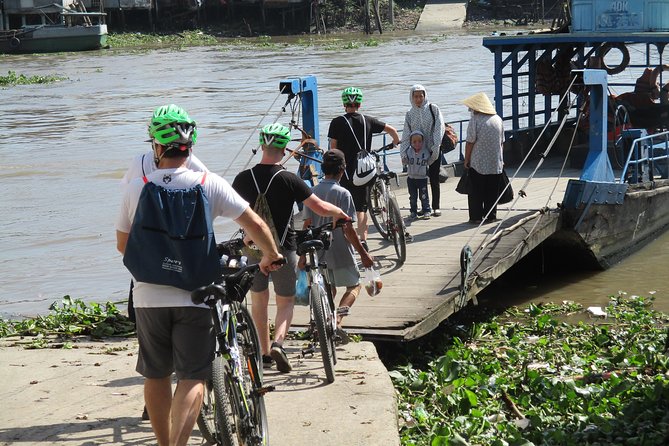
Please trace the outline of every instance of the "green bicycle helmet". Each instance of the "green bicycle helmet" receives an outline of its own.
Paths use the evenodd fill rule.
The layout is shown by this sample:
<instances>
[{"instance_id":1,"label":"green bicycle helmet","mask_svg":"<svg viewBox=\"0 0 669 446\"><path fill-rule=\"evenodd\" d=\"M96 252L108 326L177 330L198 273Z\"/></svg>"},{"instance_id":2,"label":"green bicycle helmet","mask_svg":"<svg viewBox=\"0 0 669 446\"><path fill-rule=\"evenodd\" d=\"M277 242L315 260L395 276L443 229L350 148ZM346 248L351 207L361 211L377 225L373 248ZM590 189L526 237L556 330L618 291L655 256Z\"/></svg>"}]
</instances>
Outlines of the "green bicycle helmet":
<instances>
[{"instance_id":1,"label":"green bicycle helmet","mask_svg":"<svg viewBox=\"0 0 669 446\"><path fill-rule=\"evenodd\" d=\"M290 140L291 138L290 133L290 129L287 127L278 123L265 125L260 131L259 138L259 143L262 145L268 145L280 149L284 149Z\"/></svg>"},{"instance_id":2,"label":"green bicycle helmet","mask_svg":"<svg viewBox=\"0 0 669 446\"><path fill-rule=\"evenodd\" d=\"M356 87L348 87L342 91L342 101L344 105L349 104L361 104L363 100L363 95L362 90Z\"/></svg>"},{"instance_id":3,"label":"green bicycle helmet","mask_svg":"<svg viewBox=\"0 0 669 446\"><path fill-rule=\"evenodd\" d=\"M169 104L156 108L148 126L148 133L151 138L161 145L185 145L189 147L196 143L197 135L196 122L190 118L187 112L179 106L173 104Z\"/></svg>"}]
</instances>

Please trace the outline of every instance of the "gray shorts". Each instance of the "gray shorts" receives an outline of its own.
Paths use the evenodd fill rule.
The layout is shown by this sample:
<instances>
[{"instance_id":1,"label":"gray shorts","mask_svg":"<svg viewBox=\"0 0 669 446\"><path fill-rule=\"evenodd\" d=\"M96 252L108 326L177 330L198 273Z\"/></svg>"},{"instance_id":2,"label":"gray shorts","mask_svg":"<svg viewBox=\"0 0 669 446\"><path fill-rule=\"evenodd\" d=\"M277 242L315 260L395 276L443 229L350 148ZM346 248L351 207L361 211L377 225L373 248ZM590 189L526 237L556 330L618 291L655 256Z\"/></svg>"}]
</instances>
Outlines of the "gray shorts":
<instances>
[{"instance_id":1,"label":"gray shorts","mask_svg":"<svg viewBox=\"0 0 669 446\"><path fill-rule=\"evenodd\" d=\"M165 378L175 372L178 379L185 379L204 380L209 379L211 372L211 364L214 358L215 346L214 333L210 309L187 307L168 307L166 308L135 308L137 337L139 342L139 354L136 367L136 371L146 378Z\"/></svg>"},{"instance_id":2,"label":"gray shorts","mask_svg":"<svg viewBox=\"0 0 669 446\"><path fill-rule=\"evenodd\" d=\"M330 284L336 287L352 287L360 284L360 274L356 266L351 268L340 268L334 269L328 268L328 277Z\"/></svg>"},{"instance_id":3,"label":"gray shorts","mask_svg":"<svg viewBox=\"0 0 669 446\"><path fill-rule=\"evenodd\" d=\"M286 250L282 248L279 252L286 258L287 263L278 270L271 272L269 276L265 276L261 271L255 275L251 289L254 292L261 292L268 289L270 277L273 284L274 292L281 296L289 297L295 295L295 287L297 278L296 271L298 257L295 251Z\"/></svg>"}]
</instances>

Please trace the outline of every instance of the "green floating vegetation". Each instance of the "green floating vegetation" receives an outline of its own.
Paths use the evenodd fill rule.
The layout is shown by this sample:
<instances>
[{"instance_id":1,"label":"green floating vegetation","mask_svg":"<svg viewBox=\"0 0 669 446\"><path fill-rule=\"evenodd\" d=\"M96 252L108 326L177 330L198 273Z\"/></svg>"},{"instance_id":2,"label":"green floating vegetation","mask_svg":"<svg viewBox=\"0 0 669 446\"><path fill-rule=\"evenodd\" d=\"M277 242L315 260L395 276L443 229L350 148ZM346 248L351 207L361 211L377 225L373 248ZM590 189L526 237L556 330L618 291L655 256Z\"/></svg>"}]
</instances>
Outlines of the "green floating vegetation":
<instances>
[{"instance_id":1,"label":"green floating vegetation","mask_svg":"<svg viewBox=\"0 0 669 446\"><path fill-rule=\"evenodd\" d=\"M79 299L75 300L68 295L59 302L54 302L49 308L51 312L47 315L18 321L0 319L0 337L19 336L35 337L29 348L45 348L49 346L48 336L56 335L62 338L84 335L100 338L115 336L128 336L135 333L135 325L125 315L121 314L115 304L110 302L103 304L93 302L88 304Z\"/></svg>"},{"instance_id":2,"label":"green floating vegetation","mask_svg":"<svg viewBox=\"0 0 669 446\"><path fill-rule=\"evenodd\" d=\"M9 70L7 76L0 76L0 86L28 85L31 84L46 84L69 79L66 77L52 75L40 76L36 75L32 76L27 76L23 74L17 74L16 72Z\"/></svg>"},{"instance_id":3,"label":"green floating vegetation","mask_svg":"<svg viewBox=\"0 0 669 446\"><path fill-rule=\"evenodd\" d=\"M665 349L668 315L651 310L652 298L619 296L610 298L606 319L583 321L584 311L580 305L531 305L523 311L514 309L482 323L474 323L464 330L461 325L457 335L442 342L436 349L426 345L421 352L414 351L406 364L397 367L390 373L398 394L402 445L487 445L494 446L561 445L669 445L669 386L668 361ZM581 322L566 322L580 316ZM435 350L446 353L437 357Z\"/></svg>"},{"instance_id":4,"label":"green floating vegetation","mask_svg":"<svg viewBox=\"0 0 669 446\"><path fill-rule=\"evenodd\" d=\"M201 30L193 30L169 34L145 33L136 32L128 33L111 33L108 35L107 42L111 48L124 47L162 47L210 45L218 43L219 39L213 35Z\"/></svg>"}]
</instances>

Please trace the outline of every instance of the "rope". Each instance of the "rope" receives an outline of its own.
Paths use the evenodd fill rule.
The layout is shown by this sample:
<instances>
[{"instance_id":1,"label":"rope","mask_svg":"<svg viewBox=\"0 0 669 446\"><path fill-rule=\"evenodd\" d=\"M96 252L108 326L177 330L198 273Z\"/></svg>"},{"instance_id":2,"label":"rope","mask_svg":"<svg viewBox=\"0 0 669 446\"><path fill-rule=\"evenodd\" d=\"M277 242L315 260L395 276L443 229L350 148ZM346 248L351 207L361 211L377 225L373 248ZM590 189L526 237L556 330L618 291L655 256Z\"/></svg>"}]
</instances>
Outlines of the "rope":
<instances>
[{"instance_id":1,"label":"rope","mask_svg":"<svg viewBox=\"0 0 669 446\"><path fill-rule=\"evenodd\" d=\"M272 102L268 108L265 112L260 118L258 122L253 130L246 139L237 153L226 168L220 176L225 177L233 166L235 162L240 155L246 147L251 138L255 133L260 125L269 113L269 112L274 106L276 102L279 98L284 92L286 85L284 85L281 89L279 93ZM260 145L258 145L252 150L252 154L244 165L241 170L245 170L249 165L253 157L257 152ZM285 111L283 110L278 113L273 122L276 123L281 115Z\"/></svg>"}]
</instances>

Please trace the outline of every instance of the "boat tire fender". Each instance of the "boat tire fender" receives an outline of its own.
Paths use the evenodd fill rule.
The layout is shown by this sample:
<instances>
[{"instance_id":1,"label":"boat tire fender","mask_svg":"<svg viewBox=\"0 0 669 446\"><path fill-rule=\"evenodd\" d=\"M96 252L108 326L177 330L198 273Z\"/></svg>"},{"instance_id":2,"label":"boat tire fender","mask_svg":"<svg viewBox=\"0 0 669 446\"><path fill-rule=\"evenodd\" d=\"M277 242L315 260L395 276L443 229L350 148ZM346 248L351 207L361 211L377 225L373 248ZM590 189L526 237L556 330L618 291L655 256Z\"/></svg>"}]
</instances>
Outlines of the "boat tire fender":
<instances>
[{"instance_id":1,"label":"boat tire fender","mask_svg":"<svg viewBox=\"0 0 669 446\"><path fill-rule=\"evenodd\" d=\"M625 44L621 42L617 42L613 43L609 42L605 42L599 49L597 53L602 61L602 67L606 70L609 75L612 75L620 73L626 69L630 61L630 56L629 51ZM604 58L609 51L614 48L620 51L622 58L621 62L616 66L609 66L605 63Z\"/></svg>"},{"instance_id":2,"label":"boat tire fender","mask_svg":"<svg viewBox=\"0 0 669 446\"><path fill-rule=\"evenodd\" d=\"M15 49L16 48L18 48L21 44L21 42L19 38L17 37L12 37L10 40L10 46Z\"/></svg>"}]
</instances>

